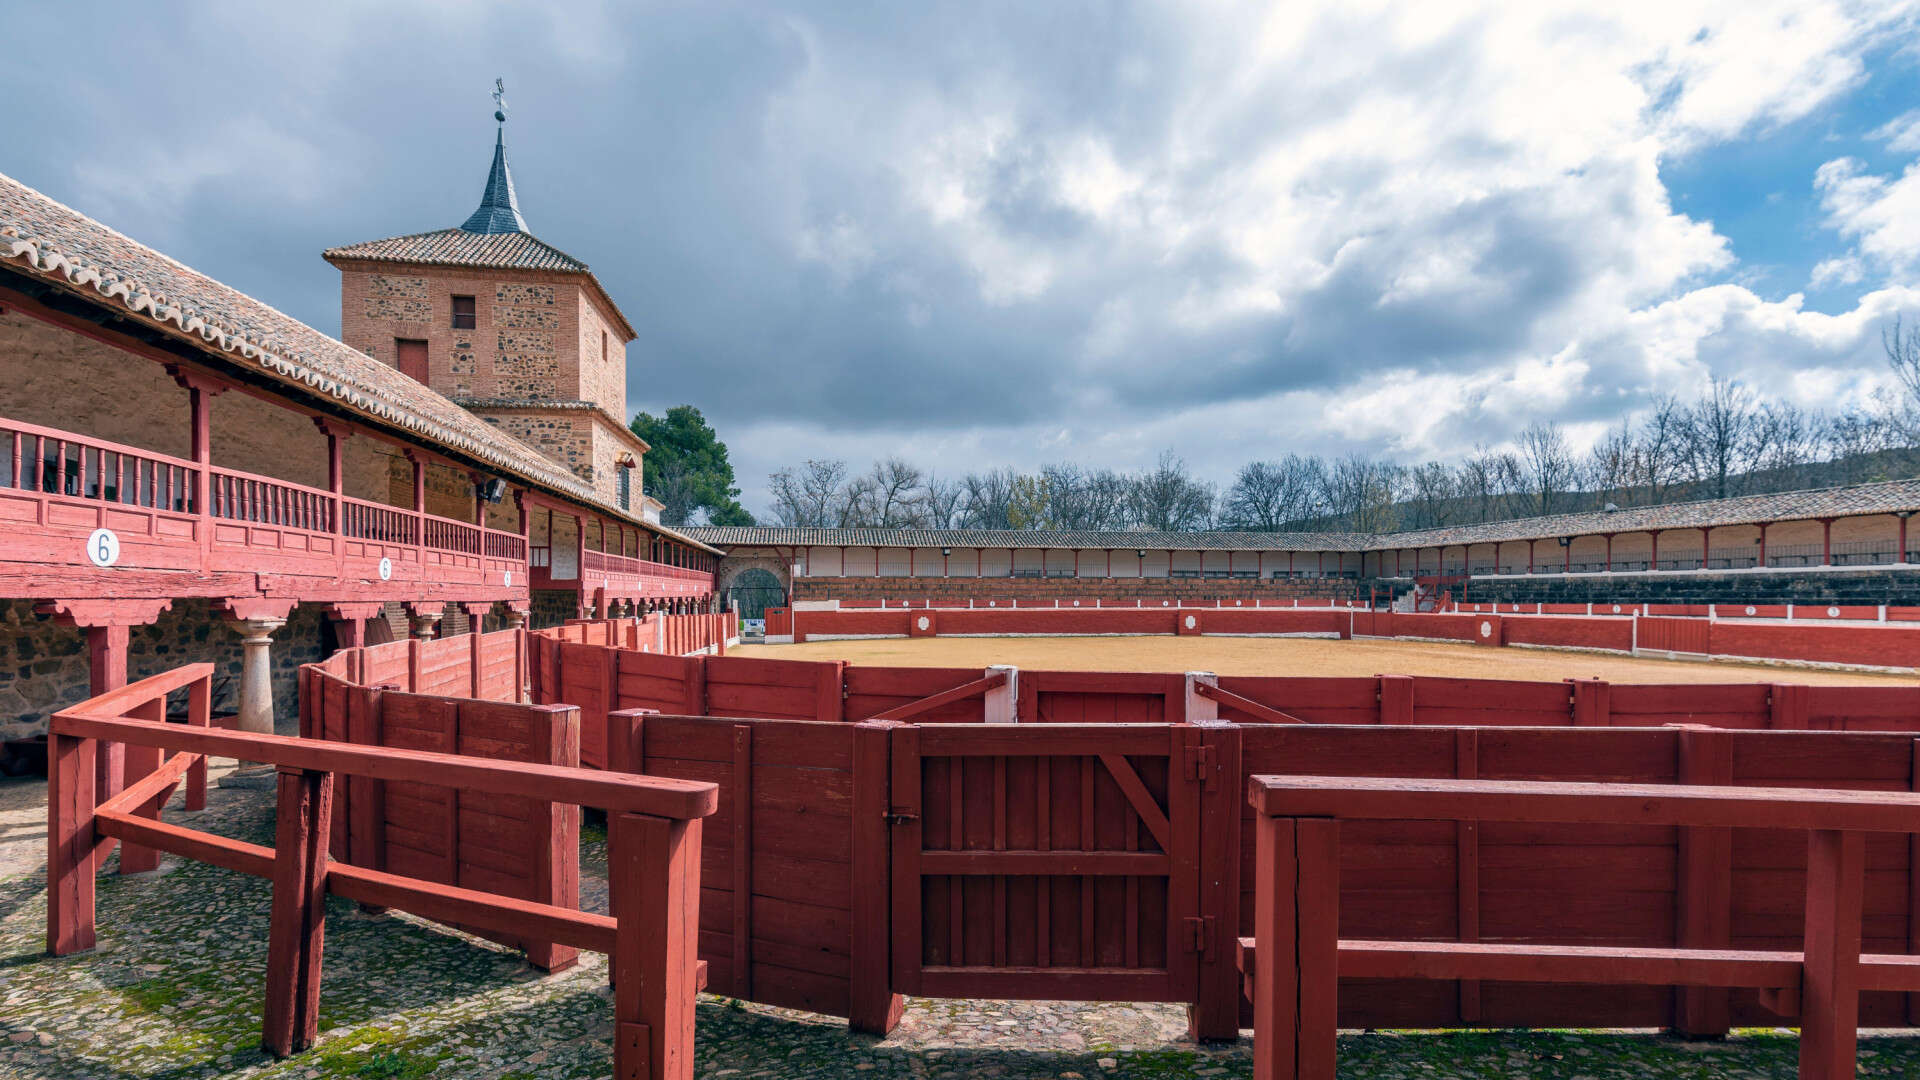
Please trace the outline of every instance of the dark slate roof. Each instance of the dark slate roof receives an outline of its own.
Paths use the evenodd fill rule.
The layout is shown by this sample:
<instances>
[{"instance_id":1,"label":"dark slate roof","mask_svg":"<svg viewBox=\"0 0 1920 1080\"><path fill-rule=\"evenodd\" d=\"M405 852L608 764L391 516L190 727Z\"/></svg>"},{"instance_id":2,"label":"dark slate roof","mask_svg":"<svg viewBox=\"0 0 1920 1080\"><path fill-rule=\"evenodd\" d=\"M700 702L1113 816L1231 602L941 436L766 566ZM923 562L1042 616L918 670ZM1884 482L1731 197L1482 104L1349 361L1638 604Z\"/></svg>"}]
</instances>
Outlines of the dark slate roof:
<instances>
[{"instance_id":1,"label":"dark slate roof","mask_svg":"<svg viewBox=\"0 0 1920 1080\"><path fill-rule=\"evenodd\" d=\"M514 233L531 233L520 212L504 150L504 126L497 133L494 155L487 183L479 206L461 227L466 232L491 234Z\"/></svg>"},{"instance_id":2,"label":"dark slate roof","mask_svg":"<svg viewBox=\"0 0 1920 1080\"><path fill-rule=\"evenodd\" d=\"M1351 551L1364 549L1375 538L1366 534L1309 532L1295 533L999 530L967 529L868 529L684 526L682 532L713 546L831 546L866 547L1069 548L1128 550Z\"/></svg>"},{"instance_id":3,"label":"dark slate roof","mask_svg":"<svg viewBox=\"0 0 1920 1080\"><path fill-rule=\"evenodd\" d=\"M638 522L640 518L601 502L592 488L537 450L509 436L423 384L265 304L161 254L0 173L0 264L61 286L100 306L110 306L132 321L143 322L280 383L330 398L348 411L462 453L521 479L612 515Z\"/></svg>"},{"instance_id":4,"label":"dark slate roof","mask_svg":"<svg viewBox=\"0 0 1920 1080\"><path fill-rule=\"evenodd\" d=\"M1368 547L1375 550L1542 539L1570 536L1759 524L1769 522L1920 511L1920 479L1905 479L1878 483L1698 501L1606 511L1592 511L1396 533L1373 538Z\"/></svg>"}]
</instances>

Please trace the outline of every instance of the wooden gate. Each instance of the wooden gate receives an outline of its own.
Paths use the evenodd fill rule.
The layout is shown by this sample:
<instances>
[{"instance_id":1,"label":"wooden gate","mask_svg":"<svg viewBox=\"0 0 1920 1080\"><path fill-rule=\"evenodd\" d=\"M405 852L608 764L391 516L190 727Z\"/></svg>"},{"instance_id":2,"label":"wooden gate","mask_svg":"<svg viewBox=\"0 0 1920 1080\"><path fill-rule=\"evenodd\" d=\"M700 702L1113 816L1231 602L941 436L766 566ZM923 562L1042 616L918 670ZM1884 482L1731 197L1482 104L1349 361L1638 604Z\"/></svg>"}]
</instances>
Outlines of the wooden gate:
<instances>
[{"instance_id":1,"label":"wooden gate","mask_svg":"<svg viewBox=\"0 0 1920 1080\"><path fill-rule=\"evenodd\" d=\"M1199 916L1199 818L1201 747L1196 729L1167 725L962 725L906 725L894 731L889 816L892 851L892 989L937 998L1193 1001L1206 924Z\"/></svg>"}]
</instances>

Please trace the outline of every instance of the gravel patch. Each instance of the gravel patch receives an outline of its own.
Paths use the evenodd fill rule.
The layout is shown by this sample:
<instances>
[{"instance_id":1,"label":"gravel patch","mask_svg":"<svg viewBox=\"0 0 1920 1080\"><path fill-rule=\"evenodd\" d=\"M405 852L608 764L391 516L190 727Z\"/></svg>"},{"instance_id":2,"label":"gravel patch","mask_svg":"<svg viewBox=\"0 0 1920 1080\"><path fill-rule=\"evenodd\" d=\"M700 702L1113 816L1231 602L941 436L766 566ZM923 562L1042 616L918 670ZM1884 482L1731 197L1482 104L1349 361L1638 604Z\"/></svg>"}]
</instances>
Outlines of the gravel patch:
<instances>
[{"instance_id":1,"label":"gravel patch","mask_svg":"<svg viewBox=\"0 0 1920 1080\"><path fill-rule=\"evenodd\" d=\"M258 1047L270 890L267 882L169 856L157 873L99 880L99 948L59 960L44 955L44 785L0 780L0 1077L102 1080L251 1077L484 1078L604 1077L610 1073L610 1003L604 958L588 953L572 971L547 976L496 945L401 914L369 915L338 899L329 902L319 1044L302 1055L276 1062ZM698 1009L698 1074L703 1077L777 1078L880 1077L1081 1080L1251 1076L1250 1043L1200 1047L1186 1041L1181 1007L1146 1004L911 1000L901 1027L885 1039L853 1034L837 1019L704 996ZM1650 1033L1568 1032L1398 1032L1343 1035L1341 1076L1416 1080L1459 1078L1791 1078L1798 1046L1791 1032L1751 1031L1717 1043L1688 1043ZM205 812L168 811L168 820L257 842L272 842L272 795L213 788ZM1920 1077L1920 1036L1897 1034L1863 1040L1862 1077ZM583 903L604 909L604 832L592 826L583 831Z\"/></svg>"}]
</instances>

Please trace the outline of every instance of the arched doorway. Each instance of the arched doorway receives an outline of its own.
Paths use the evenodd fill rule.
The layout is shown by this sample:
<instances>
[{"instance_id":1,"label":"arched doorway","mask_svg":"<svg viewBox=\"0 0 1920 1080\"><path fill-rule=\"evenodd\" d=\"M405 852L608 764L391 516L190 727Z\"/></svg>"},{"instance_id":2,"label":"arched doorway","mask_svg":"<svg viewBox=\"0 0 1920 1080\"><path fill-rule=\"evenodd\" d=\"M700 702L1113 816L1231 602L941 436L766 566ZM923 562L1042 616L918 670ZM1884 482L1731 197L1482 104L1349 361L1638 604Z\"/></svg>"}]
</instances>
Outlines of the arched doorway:
<instances>
[{"instance_id":1,"label":"arched doorway","mask_svg":"<svg viewBox=\"0 0 1920 1080\"><path fill-rule=\"evenodd\" d=\"M763 620L766 607L784 605L787 599L785 590L776 576L765 569L748 568L735 575L728 584L725 598L729 605L737 603L740 617L749 620Z\"/></svg>"}]
</instances>

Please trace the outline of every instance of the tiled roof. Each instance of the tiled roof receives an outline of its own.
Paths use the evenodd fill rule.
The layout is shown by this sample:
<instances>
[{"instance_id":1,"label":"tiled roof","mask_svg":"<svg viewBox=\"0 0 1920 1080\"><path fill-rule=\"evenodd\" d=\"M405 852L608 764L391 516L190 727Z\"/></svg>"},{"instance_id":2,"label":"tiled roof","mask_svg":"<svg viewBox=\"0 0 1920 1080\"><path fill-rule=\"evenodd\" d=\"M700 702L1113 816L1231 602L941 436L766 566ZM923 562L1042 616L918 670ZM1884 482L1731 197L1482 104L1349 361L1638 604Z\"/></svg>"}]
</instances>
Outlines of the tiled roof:
<instances>
[{"instance_id":1,"label":"tiled roof","mask_svg":"<svg viewBox=\"0 0 1920 1080\"><path fill-rule=\"evenodd\" d=\"M1541 539L1571 536L1755 524L1767 522L1920 511L1920 480L1908 479L1877 483L1602 511L1592 511L1396 533L1372 538L1368 548L1376 550Z\"/></svg>"},{"instance_id":2,"label":"tiled roof","mask_svg":"<svg viewBox=\"0 0 1920 1080\"><path fill-rule=\"evenodd\" d=\"M456 451L579 502L636 522L641 519L602 503L592 488L533 448L513 438L415 380L269 306L165 256L0 173L0 263L60 285L102 306L110 305L130 319L146 323L282 383L333 399L346 409Z\"/></svg>"},{"instance_id":3,"label":"tiled roof","mask_svg":"<svg viewBox=\"0 0 1920 1080\"><path fill-rule=\"evenodd\" d=\"M1385 534L1217 532L1176 533L972 530L852 529L766 527L684 527L687 535L718 547L750 546L1060 548L1178 550L1357 551L1404 549L1645 531L1744 525L1770 522L1920 511L1920 478L1870 484L1670 504L1662 506L1576 513Z\"/></svg>"},{"instance_id":4,"label":"tiled roof","mask_svg":"<svg viewBox=\"0 0 1920 1080\"><path fill-rule=\"evenodd\" d=\"M876 529L682 526L688 536L717 547L746 546L948 547L985 548L1072 548L1163 551L1168 550L1310 551L1359 550L1374 541L1371 535L1344 533L1306 533L1105 531Z\"/></svg>"},{"instance_id":5,"label":"tiled roof","mask_svg":"<svg viewBox=\"0 0 1920 1080\"><path fill-rule=\"evenodd\" d=\"M487 268L501 268L586 273L587 264L525 232L493 233L470 232L463 228L453 228L383 239L326 249L323 256L330 260L370 260Z\"/></svg>"}]
</instances>

